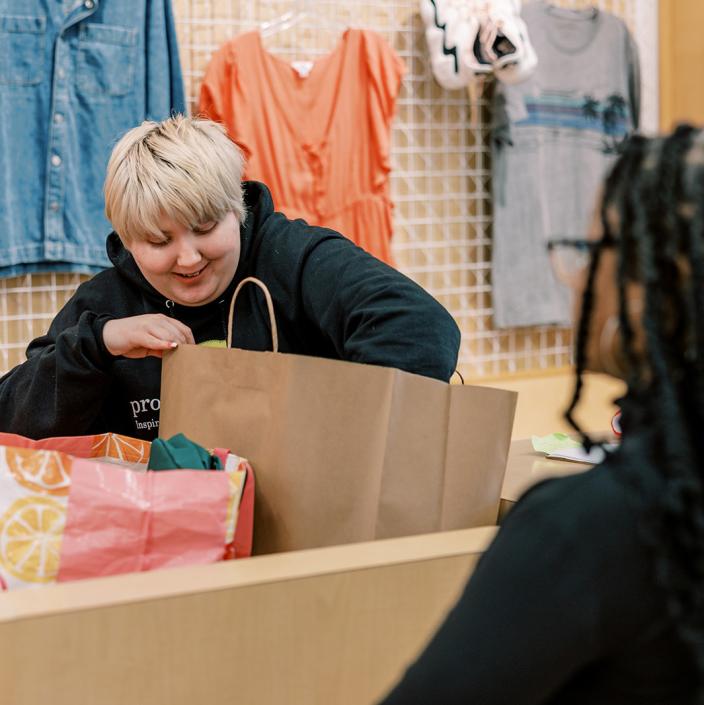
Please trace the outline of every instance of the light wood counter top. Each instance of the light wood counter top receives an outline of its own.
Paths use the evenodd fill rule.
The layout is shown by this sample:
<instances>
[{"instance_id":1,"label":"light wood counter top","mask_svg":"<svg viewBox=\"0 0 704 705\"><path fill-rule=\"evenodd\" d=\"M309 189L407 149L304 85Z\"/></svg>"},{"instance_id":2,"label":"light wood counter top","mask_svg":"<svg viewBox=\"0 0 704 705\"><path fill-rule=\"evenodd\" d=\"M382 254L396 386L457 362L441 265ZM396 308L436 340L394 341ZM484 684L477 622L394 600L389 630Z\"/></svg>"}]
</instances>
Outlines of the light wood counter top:
<instances>
[{"instance_id":1,"label":"light wood counter top","mask_svg":"<svg viewBox=\"0 0 704 705\"><path fill-rule=\"evenodd\" d=\"M588 464L547 458L544 454L534 451L530 439L513 440L510 447L505 476L501 494L499 516L501 520L510 508L528 488L540 481L548 478L566 476L587 470L592 466Z\"/></svg>"}]
</instances>

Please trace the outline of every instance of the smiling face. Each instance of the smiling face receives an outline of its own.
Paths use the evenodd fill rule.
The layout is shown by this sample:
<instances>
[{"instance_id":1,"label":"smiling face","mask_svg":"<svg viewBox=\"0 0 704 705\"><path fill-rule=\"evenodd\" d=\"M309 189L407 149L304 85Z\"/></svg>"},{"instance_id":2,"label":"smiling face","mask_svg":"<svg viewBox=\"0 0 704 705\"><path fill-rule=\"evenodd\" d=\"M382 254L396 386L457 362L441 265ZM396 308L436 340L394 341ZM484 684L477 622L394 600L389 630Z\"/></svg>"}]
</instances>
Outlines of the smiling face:
<instances>
[{"instance_id":1,"label":"smiling face","mask_svg":"<svg viewBox=\"0 0 704 705\"><path fill-rule=\"evenodd\" d=\"M159 123L147 121L127 132L114 147L106 172L105 191L106 213L126 249L130 252L146 280L165 297L185 306L199 306L211 302L223 293L234 277L240 256L240 226L247 218L241 179L244 163L241 151L228 137L223 126L209 120L176 115Z\"/></svg>"},{"instance_id":2,"label":"smiling face","mask_svg":"<svg viewBox=\"0 0 704 705\"><path fill-rule=\"evenodd\" d=\"M226 289L233 279L239 260L241 243L238 218L230 211L218 222L203 223L191 227L185 226L163 215L158 221L160 234L151 233L142 238L133 240L126 246L146 280L165 297L183 306L200 306L216 300Z\"/></svg>"}]
</instances>

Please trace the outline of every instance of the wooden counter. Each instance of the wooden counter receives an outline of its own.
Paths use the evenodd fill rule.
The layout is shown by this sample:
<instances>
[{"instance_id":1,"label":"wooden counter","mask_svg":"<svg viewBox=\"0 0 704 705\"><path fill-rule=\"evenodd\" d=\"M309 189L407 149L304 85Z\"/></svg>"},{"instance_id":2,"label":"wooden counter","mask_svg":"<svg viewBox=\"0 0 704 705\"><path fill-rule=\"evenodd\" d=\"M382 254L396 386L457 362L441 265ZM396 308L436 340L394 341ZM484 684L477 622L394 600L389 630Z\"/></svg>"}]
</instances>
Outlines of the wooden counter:
<instances>
[{"instance_id":1,"label":"wooden counter","mask_svg":"<svg viewBox=\"0 0 704 705\"><path fill-rule=\"evenodd\" d=\"M574 474L588 469L593 466L587 464L561 460L549 459L544 454L534 451L530 439L513 440L510 446L505 476L502 488L499 512L499 521L503 518L510 508L529 487L544 479Z\"/></svg>"},{"instance_id":2,"label":"wooden counter","mask_svg":"<svg viewBox=\"0 0 704 705\"><path fill-rule=\"evenodd\" d=\"M373 703L396 681L456 600L468 576L497 529L490 527L264 556L206 566L120 576L0 594L0 688L2 705L233 705L345 705Z\"/></svg>"}]
</instances>

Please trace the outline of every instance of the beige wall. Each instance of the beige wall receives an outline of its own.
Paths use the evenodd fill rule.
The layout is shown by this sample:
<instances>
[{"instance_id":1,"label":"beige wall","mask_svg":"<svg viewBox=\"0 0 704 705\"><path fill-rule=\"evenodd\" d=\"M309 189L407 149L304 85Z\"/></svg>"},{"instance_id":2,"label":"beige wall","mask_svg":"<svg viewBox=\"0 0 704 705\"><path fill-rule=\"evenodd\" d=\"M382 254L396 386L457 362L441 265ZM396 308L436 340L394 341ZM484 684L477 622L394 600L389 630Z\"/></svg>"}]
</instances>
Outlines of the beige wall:
<instances>
[{"instance_id":1,"label":"beige wall","mask_svg":"<svg viewBox=\"0 0 704 705\"><path fill-rule=\"evenodd\" d=\"M545 435L558 431L569 432L573 430L562 416L574 391L574 372L570 369L565 368L531 375L485 379L475 383L507 389L518 392L518 401L512 437L516 439L528 438L532 435ZM614 400L623 395L624 387L623 382L601 375L590 374L585 376L585 382L580 403L575 414L577 421L585 431L596 432L609 430L611 418L617 410Z\"/></svg>"},{"instance_id":2,"label":"beige wall","mask_svg":"<svg viewBox=\"0 0 704 705\"><path fill-rule=\"evenodd\" d=\"M704 44L701 34L704 23L704 2L700 0L660 0L660 40L661 100L660 121L662 129L669 130L679 122L686 121L700 124L704 123L704 85L702 79L704 71Z\"/></svg>"}]
</instances>

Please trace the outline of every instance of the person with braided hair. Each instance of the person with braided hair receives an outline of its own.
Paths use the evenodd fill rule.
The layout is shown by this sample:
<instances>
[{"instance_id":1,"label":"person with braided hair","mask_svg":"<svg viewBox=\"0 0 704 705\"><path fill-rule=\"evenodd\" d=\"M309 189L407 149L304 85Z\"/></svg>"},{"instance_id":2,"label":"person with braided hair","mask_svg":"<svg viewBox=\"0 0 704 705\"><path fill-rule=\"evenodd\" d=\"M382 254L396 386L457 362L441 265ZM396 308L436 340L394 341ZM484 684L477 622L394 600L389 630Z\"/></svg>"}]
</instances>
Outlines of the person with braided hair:
<instances>
[{"instance_id":1,"label":"person with braided hair","mask_svg":"<svg viewBox=\"0 0 704 705\"><path fill-rule=\"evenodd\" d=\"M604 372L627 381L627 392L621 401L623 442L595 468L573 476L543 481L529 490L512 510L474 572L458 602L420 656L383 701L383 705L475 703L479 705L576 704L689 705L704 701L704 248L704 131L685 125L663 138L632 137L622 145L620 156L605 181L591 237L556 241L549 245L560 274L576 289L576 391L565 415L589 448L593 443L575 421L584 371Z\"/></svg>"}]
</instances>

